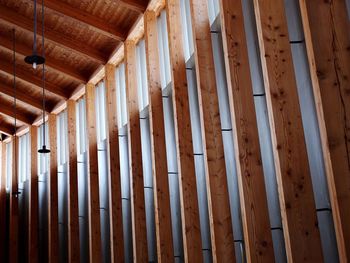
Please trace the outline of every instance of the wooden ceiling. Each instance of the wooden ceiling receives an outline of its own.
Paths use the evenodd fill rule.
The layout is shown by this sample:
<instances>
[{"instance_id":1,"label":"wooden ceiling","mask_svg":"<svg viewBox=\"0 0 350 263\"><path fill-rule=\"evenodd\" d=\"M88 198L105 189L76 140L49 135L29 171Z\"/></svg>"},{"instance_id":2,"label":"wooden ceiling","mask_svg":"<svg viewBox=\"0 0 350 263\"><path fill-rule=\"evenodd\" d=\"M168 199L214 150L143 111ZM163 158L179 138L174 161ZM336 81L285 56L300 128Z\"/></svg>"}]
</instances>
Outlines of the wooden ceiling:
<instances>
[{"instance_id":1,"label":"wooden ceiling","mask_svg":"<svg viewBox=\"0 0 350 263\"><path fill-rule=\"evenodd\" d=\"M141 15L146 9L149 0L44 0L45 12L45 41L47 105L47 111L50 112L54 107L70 97L78 88L85 84L98 69L108 61L110 57L126 38L131 29ZM24 57L32 54L33 38L33 0L0 0L0 133L7 134L14 134L13 88L12 33L14 28L16 33L16 54L17 113L17 128L32 124L41 114L42 75L42 68L38 67L36 71L29 65L24 62ZM37 40L38 50L40 54L42 49L41 38L41 0L38 0L37 10L38 14L38 36Z\"/></svg>"}]
</instances>

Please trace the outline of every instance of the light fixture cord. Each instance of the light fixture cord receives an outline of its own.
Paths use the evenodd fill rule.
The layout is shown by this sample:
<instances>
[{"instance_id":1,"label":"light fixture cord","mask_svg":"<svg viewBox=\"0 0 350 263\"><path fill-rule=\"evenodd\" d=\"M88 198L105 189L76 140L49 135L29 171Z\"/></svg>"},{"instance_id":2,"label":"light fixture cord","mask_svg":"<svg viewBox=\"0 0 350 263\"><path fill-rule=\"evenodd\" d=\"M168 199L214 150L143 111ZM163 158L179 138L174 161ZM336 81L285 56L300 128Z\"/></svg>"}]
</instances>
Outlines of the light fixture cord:
<instances>
[{"instance_id":1,"label":"light fixture cord","mask_svg":"<svg viewBox=\"0 0 350 263\"><path fill-rule=\"evenodd\" d=\"M33 49L33 54L36 54L36 48L37 50L36 44L36 40L37 24L37 0L34 0L34 34Z\"/></svg>"},{"instance_id":2,"label":"light fixture cord","mask_svg":"<svg viewBox=\"0 0 350 263\"><path fill-rule=\"evenodd\" d=\"M14 97L14 133L14 149L13 149L15 153L14 155L15 161L14 159L15 165L15 175L17 172L17 146L16 148L17 140L17 101L16 82L16 44L15 29L12 30L13 36L13 79Z\"/></svg>"},{"instance_id":3,"label":"light fixture cord","mask_svg":"<svg viewBox=\"0 0 350 263\"><path fill-rule=\"evenodd\" d=\"M43 145L45 145L45 135L46 137L45 128L45 89L45 63L43 63L42 82L43 89L42 92L42 98L43 116ZM42 0L42 57L45 58L45 49L44 44L45 46L44 31L44 0Z\"/></svg>"}]
</instances>

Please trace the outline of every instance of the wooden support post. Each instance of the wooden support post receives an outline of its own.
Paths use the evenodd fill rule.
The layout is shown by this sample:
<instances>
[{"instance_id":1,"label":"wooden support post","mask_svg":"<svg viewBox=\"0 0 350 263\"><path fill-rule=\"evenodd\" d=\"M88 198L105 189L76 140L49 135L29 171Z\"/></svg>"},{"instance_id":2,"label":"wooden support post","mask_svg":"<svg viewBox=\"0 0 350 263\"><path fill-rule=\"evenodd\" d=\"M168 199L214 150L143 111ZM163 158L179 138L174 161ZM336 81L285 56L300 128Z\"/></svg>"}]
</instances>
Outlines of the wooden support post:
<instances>
[{"instance_id":1,"label":"wooden support post","mask_svg":"<svg viewBox=\"0 0 350 263\"><path fill-rule=\"evenodd\" d=\"M157 23L156 13L152 11L146 11L145 16L145 34L146 52L147 70L149 90L149 113L151 136L153 173L155 212L156 230L157 244L158 262L174 262L174 257L172 231L171 218L170 201L168 173L166 153L165 133L162 90L160 78L160 72L158 48Z\"/></svg>"},{"instance_id":2,"label":"wooden support post","mask_svg":"<svg viewBox=\"0 0 350 263\"><path fill-rule=\"evenodd\" d=\"M38 235L39 217L39 211L38 204L39 206L38 195L38 128L35 126L30 126L29 130L30 140L30 153L31 173L29 183L29 199L28 203L29 207L28 211L28 261L31 263L37 263L39 260L38 256L39 252L39 239Z\"/></svg>"},{"instance_id":3,"label":"wooden support post","mask_svg":"<svg viewBox=\"0 0 350 263\"><path fill-rule=\"evenodd\" d=\"M220 8L224 55L225 63L232 124L234 128L235 155L237 156L237 168L244 235L247 259L248 262L274 262L274 255L268 210L267 200L261 156L257 124L249 62L246 38L244 24L244 20L241 0L233 2L229 0L220 0Z\"/></svg>"},{"instance_id":4,"label":"wooden support post","mask_svg":"<svg viewBox=\"0 0 350 263\"><path fill-rule=\"evenodd\" d=\"M9 263L17 263L19 258L18 253L19 245L18 236L19 238L18 231L18 218L19 220L18 205L18 161L15 160L18 158L18 137L13 135L12 140L12 174L10 188L10 205L9 228L9 245L8 243L9 249Z\"/></svg>"},{"instance_id":5,"label":"wooden support post","mask_svg":"<svg viewBox=\"0 0 350 263\"><path fill-rule=\"evenodd\" d=\"M109 175L108 179L109 189L109 204L110 226L110 238L111 262L124 262L124 251L122 209L121 179L120 166L119 143L118 122L116 81L115 76L115 66L111 64L107 64L105 67L105 84L107 108L107 124L108 152L109 156L108 161Z\"/></svg>"},{"instance_id":6,"label":"wooden support post","mask_svg":"<svg viewBox=\"0 0 350 263\"><path fill-rule=\"evenodd\" d=\"M300 5L305 35L306 44L313 86L313 91L319 124L325 165L327 173L328 184L336 235L340 262L350 262L350 256L350 143L350 32L349 19L346 7L346 1L342 0L334 1L310 1L300 0Z\"/></svg>"},{"instance_id":7,"label":"wooden support post","mask_svg":"<svg viewBox=\"0 0 350 263\"><path fill-rule=\"evenodd\" d=\"M176 0L167 0L166 4L168 35L171 66L172 70L173 90L174 118L179 176L180 197L182 220L182 226L184 250L185 262L203 262L201 239L196 179L194 164L192 135L189 104L185 62L184 57L181 23L180 1Z\"/></svg>"},{"instance_id":8,"label":"wooden support post","mask_svg":"<svg viewBox=\"0 0 350 263\"><path fill-rule=\"evenodd\" d=\"M48 119L49 136L50 154L50 172L48 178L48 244L49 252L48 257L50 263L58 262L59 253L58 220L58 182L57 175L58 177L57 156L57 118L55 114L49 114Z\"/></svg>"},{"instance_id":9,"label":"wooden support post","mask_svg":"<svg viewBox=\"0 0 350 263\"><path fill-rule=\"evenodd\" d=\"M280 202L287 257L289 262L323 262L323 258L314 197L303 129L299 102L291 52L289 41L287 24L283 0L254 0L255 10L261 57L271 129Z\"/></svg>"},{"instance_id":10,"label":"wooden support post","mask_svg":"<svg viewBox=\"0 0 350 263\"><path fill-rule=\"evenodd\" d=\"M131 198L132 231L133 241L134 262L148 262L147 234L146 229L145 201L144 196L144 186L142 160L141 137L139 111L137 86L136 69L136 58L135 43L129 40L125 42L126 74L126 92L128 108L128 115L129 119L128 126L128 132L130 172Z\"/></svg>"},{"instance_id":11,"label":"wooden support post","mask_svg":"<svg viewBox=\"0 0 350 263\"><path fill-rule=\"evenodd\" d=\"M0 180L0 229L0 258L1 258L5 260L6 258L6 226L7 220L6 205L6 169L7 162L6 164L6 145L5 143L1 141L0 144L0 153L1 157L0 159L1 163Z\"/></svg>"},{"instance_id":12,"label":"wooden support post","mask_svg":"<svg viewBox=\"0 0 350 263\"><path fill-rule=\"evenodd\" d=\"M67 179L68 187L68 261L71 263L76 262L80 262L80 250L79 227L79 214L78 191L78 178L77 155L77 149L76 118L76 102L73 100L67 100L68 139L69 159L68 166L69 164L68 181Z\"/></svg>"},{"instance_id":13,"label":"wooden support post","mask_svg":"<svg viewBox=\"0 0 350 263\"><path fill-rule=\"evenodd\" d=\"M86 86L86 118L87 122L88 160L88 200L89 228L89 245L90 261L91 263L100 262L102 257L101 250L101 237L100 216L99 193L98 161L97 137L96 124L95 97L95 85L89 82Z\"/></svg>"},{"instance_id":14,"label":"wooden support post","mask_svg":"<svg viewBox=\"0 0 350 263\"><path fill-rule=\"evenodd\" d=\"M200 118L203 141L203 147L205 163L205 170L207 185L209 218L210 224L212 252L214 262L228 262L235 258L233 233L226 173L222 133L221 128L220 114L216 84L215 68L213 56L207 1L197 0L190 0L191 15L195 53L194 53L198 95Z\"/></svg>"}]
</instances>

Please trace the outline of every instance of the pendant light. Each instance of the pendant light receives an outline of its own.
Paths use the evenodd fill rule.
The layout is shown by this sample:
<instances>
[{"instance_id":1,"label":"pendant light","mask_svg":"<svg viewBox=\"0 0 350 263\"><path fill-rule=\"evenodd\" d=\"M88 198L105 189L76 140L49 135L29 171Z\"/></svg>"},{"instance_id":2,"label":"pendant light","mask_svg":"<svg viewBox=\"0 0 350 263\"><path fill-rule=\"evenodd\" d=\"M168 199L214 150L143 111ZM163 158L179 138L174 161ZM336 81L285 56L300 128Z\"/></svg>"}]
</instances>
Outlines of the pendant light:
<instances>
[{"instance_id":1,"label":"pendant light","mask_svg":"<svg viewBox=\"0 0 350 263\"><path fill-rule=\"evenodd\" d=\"M42 66L42 104L43 124L43 143L42 148L37 151L40 153L45 154L50 153L50 151L46 146L46 135L45 128L46 130L45 119L45 48L44 43L45 45L44 36L44 0L42 0L42 58L44 58L44 62Z\"/></svg>"},{"instance_id":2,"label":"pendant light","mask_svg":"<svg viewBox=\"0 0 350 263\"><path fill-rule=\"evenodd\" d=\"M26 58L24 59L27 64L32 64L33 68L36 69L37 67L37 65L43 64L45 63L45 59L44 57L37 54L36 36L37 26L37 0L34 0L34 30L33 51L32 55L24 57ZM42 23L44 23L43 20Z\"/></svg>"}]
</instances>

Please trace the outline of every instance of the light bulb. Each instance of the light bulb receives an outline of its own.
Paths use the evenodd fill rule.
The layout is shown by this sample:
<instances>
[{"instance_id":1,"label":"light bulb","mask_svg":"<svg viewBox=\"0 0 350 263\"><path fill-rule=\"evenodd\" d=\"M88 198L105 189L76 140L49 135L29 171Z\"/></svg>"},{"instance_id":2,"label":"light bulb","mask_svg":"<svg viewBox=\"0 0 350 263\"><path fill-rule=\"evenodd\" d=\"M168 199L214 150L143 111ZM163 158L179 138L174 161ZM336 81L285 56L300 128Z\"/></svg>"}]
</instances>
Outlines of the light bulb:
<instances>
[{"instance_id":1,"label":"light bulb","mask_svg":"<svg viewBox=\"0 0 350 263\"><path fill-rule=\"evenodd\" d=\"M35 61L33 64L33 69L35 69L36 71L37 65Z\"/></svg>"}]
</instances>

